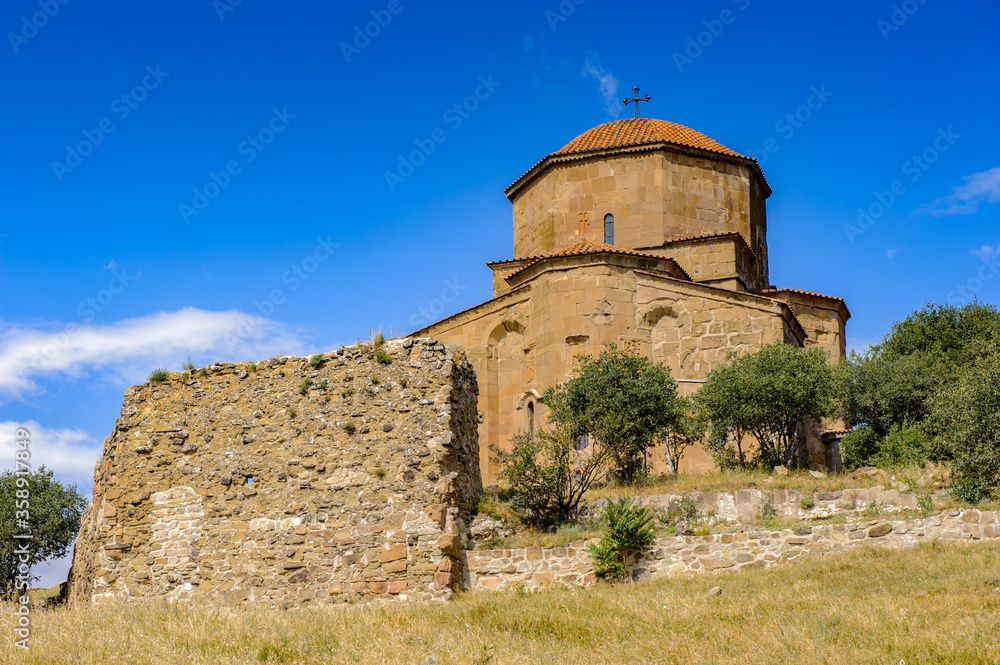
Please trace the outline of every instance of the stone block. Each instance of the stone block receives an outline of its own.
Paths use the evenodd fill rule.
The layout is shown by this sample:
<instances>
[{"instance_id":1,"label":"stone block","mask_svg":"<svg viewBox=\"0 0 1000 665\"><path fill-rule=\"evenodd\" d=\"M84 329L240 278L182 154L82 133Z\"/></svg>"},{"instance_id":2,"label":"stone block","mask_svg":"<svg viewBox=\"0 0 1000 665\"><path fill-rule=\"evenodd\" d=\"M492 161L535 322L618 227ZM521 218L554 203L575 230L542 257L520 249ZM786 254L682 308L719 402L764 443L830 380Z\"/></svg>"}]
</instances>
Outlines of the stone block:
<instances>
[{"instance_id":1,"label":"stone block","mask_svg":"<svg viewBox=\"0 0 1000 665\"><path fill-rule=\"evenodd\" d=\"M452 573L448 572L438 572L434 574L434 587L438 589L450 588L453 581Z\"/></svg>"},{"instance_id":2,"label":"stone block","mask_svg":"<svg viewBox=\"0 0 1000 665\"><path fill-rule=\"evenodd\" d=\"M380 559L383 563L387 563L406 558L407 554L407 546L401 543L392 545L387 549L383 550L380 555Z\"/></svg>"},{"instance_id":3,"label":"stone block","mask_svg":"<svg viewBox=\"0 0 1000 665\"><path fill-rule=\"evenodd\" d=\"M382 564L382 569L387 573L394 573L405 572L407 569L407 562L404 558L394 561Z\"/></svg>"},{"instance_id":4,"label":"stone block","mask_svg":"<svg viewBox=\"0 0 1000 665\"><path fill-rule=\"evenodd\" d=\"M867 532L868 537L873 538L878 538L886 535L892 532L893 529L891 525L887 523L882 523L870 528Z\"/></svg>"},{"instance_id":5,"label":"stone block","mask_svg":"<svg viewBox=\"0 0 1000 665\"><path fill-rule=\"evenodd\" d=\"M699 560L705 570L713 570L729 568L733 567L736 563L736 559L725 559L701 558Z\"/></svg>"},{"instance_id":6,"label":"stone block","mask_svg":"<svg viewBox=\"0 0 1000 665\"><path fill-rule=\"evenodd\" d=\"M453 534L442 534L439 539L439 546L442 553L453 558L457 558L461 556L462 546L462 542L460 536Z\"/></svg>"}]
</instances>

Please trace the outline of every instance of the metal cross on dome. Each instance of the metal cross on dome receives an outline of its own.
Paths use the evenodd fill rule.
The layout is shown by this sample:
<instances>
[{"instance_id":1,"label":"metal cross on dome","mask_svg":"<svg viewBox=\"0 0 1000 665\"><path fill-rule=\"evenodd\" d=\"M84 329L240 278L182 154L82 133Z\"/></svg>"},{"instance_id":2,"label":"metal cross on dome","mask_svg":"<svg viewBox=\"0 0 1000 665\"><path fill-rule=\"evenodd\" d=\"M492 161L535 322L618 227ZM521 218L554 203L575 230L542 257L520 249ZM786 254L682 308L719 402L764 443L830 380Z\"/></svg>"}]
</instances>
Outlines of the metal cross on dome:
<instances>
[{"instance_id":1,"label":"metal cross on dome","mask_svg":"<svg viewBox=\"0 0 1000 665\"><path fill-rule=\"evenodd\" d=\"M637 86L632 89L635 96L633 99L624 98L623 102L626 106L631 103L635 103L635 118L640 118L640 111L638 102L642 101L649 102L651 98L648 94L643 97L639 97L638 95L640 88Z\"/></svg>"}]
</instances>

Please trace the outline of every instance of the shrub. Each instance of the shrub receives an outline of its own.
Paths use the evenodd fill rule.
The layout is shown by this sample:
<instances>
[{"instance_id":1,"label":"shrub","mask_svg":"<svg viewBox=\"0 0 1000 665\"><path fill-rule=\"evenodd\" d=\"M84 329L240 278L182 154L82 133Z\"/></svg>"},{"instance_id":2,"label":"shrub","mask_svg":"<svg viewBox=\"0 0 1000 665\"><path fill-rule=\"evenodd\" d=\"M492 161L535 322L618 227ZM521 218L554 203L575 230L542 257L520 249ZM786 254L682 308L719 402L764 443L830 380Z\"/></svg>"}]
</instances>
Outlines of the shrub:
<instances>
[{"instance_id":1,"label":"shrub","mask_svg":"<svg viewBox=\"0 0 1000 665\"><path fill-rule=\"evenodd\" d=\"M376 375L374 375L370 377L371 383L374 385L378 385L380 382L380 378Z\"/></svg>"},{"instance_id":2,"label":"shrub","mask_svg":"<svg viewBox=\"0 0 1000 665\"><path fill-rule=\"evenodd\" d=\"M341 391L341 396L345 398L352 396L354 393L354 389L353 387L349 387Z\"/></svg>"},{"instance_id":3,"label":"shrub","mask_svg":"<svg viewBox=\"0 0 1000 665\"><path fill-rule=\"evenodd\" d=\"M873 465L880 467L899 466L911 464L918 464L923 465L927 462L930 451L930 442L927 436L919 430L910 428L903 429L894 427L887 438L880 443L879 451L872 459Z\"/></svg>"},{"instance_id":4,"label":"shrub","mask_svg":"<svg viewBox=\"0 0 1000 665\"><path fill-rule=\"evenodd\" d=\"M189 360L183 363L182 369L189 372L194 370L196 369L194 364Z\"/></svg>"},{"instance_id":5,"label":"shrub","mask_svg":"<svg viewBox=\"0 0 1000 665\"><path fill-rule=\"evenodd\" d=\"M385 469L381 468L376 468L374 471L374 475L379 478L381 478L385 477L386 473Z\"/></svg>"},{"instance_id":6,"label":"shrub","mask_svg":"<svg viewBox=\"0 0 1000 665\"><path fill-rule=\"evenodd\" d=\"M207 377L209 374L207 368L202 368L199 372L199 376L203 377Z\"/></svg>"},{"instance_id":7,"label":"shrub","mask_svg":"<svg viewBox=\"0 0 1000 665\"><path fill-rule=\"evenodd\" d=\"M867 427L860 427L844 435L840 441L840 446L843 463L846 468L851 469L872 465L871 460L878 454L881 437L872 429Z\"/></svg>"},{"instance_id":8,"label":"shrub","mask_svg":"<svg viewBox=\"0 0 1000 665\"><path fill-rule=\"evenodd\" d=\"M343 426L343 428L348 434L353 435L357 430L356 425L352 422L346 422Z\"/></svg>"},{"instance_id":9,"label":"shrub","mask_svg":"<svg viewBox=\"0 0 1000 665\"><path fill-rule=\"evenodd\" d=\"M596 574L605 579L623 581L628 579L628 564L647 549L655 536L652 513L646 508L635 505L632 499L626 498L616 502L610 501L601 515L603 536L599 542L588 546L587 551L593 558Z\"/></svg>"},{"instance_id":10,"label":"shrub","mask_svg":"<svg viewBox=\"0 0 1000 665\"><path fill-rule=\"evenodd\" d=\"M689 497L684 497L680 501L670 504L665 513L659 513L659 521L663 527L671 528L682 520L692 522L699 518L699 514L695 502Z\"/></svg>"},{"instance_id":11,"label":"shrub","mask_svg":"<svg viewBox=\"0 0 1000 665\"><path fill-rule=\"evenodd\" d=\"M378 363L384 365L388 365L392 363L392 359L390 355L383 349L379 349L375 354L375 358Z\"/></svg>"},{"instance_id":12,"label":"shrub","mask_svg":"<svg viewBox=\"0 0 1000 665\"><path fill-rule=\"evenodd\" d=\"M312 380L308 378L305 378L300 385L299 389L299 393L304 396L307 395L309 390L312 383Z\"/></svg>"},{"instance_id":13,"label":"shrub","mask_svg":"<svg viewBox=\"0 0 1000 665\"><path fill-rule=\"evenodd\" d=\"M769 525L773 523L777 517L777 510L774 504L772 494L769 492L764 492L762 495L758 510L758 517L761 522L766 525Z\"/></svg>"},{"instance_id":14,"label":"shrub","mask_svg":"<svg viewBox=\"0 0 1000 665\"><path fill-rule=\"evenodd\" d=\"M166 381L169 377L169 372L164 369L156 369L150 374L149 379L150 382L161 382Z\"/></svg>"},{"instance_id":15,"label":"shrub","mask_svg":"<svg viewBox=\"0 0 1000 665\"><path fill-rule=\"evenodd\" d=\"M507 452L495 444L491 445L492 460L499 468L498 477L507 487L505 494L513 509L532 525L547 527L569 521L576 512L583 495L597 478L605 473L610 454L606 448L595 445L583 451L576 450L576 438L566 427L550 430L543 429L533 433L519 432L510 439L511 449Z\"/></svg>"},{"instance_id":16,"label":"shrub","mask_svg":"<svg viewBox=\"0 0 1000 665\"><path fill-rule=\"evenodd\" d=\"M800 499L800 508L807 511L815 507L815 502L813 496L807 496Z\"/></svg>"},{"instance_id":17,"label":"shrub","mask_svg":"<svg viewBox=\"0 0 1000 665\"><path fill-rule=\"evenodd\" d=\"M928 514L934 511L932 494L928 493L923 493L918 498L918 507L923 513Z\"/></svg>"},{"instance_id":18,"label":"shrub","mask_svg":"<svg viewBox=\"0 0 1000 665\"><path fill-rule=\"evenodd\" d=\"M869 518L873 518L878 516L882 513L884 504L879 501L873 500L865 507L863 512L865 516Z\"/></svg>"},{"instance_id":19,"label":"shrub","mask_svg":"<svg viewBox=\"0 0 1000 665\"><path fill-rule=\"evenodd\" d=\"M405 389L407 387L407 383L408 383L406 378L401 378L398 383L399 383L400 387Z\"/></svg>"},{"instance_id":20,"label":"shrub","mask_svg":"<svg viewBox=\"0 0 1000 665\"><path fill-rule=\"evenodd\" d=\"M324 360L324 354L314 354L309 356L308 363L309 367L314 369L318 368L323 364Z\"/></svg>"},{"instance_id":21,"label":"shrub","mask_svg":"<svg viewBox=\"0 0 1000 665\"><path fill-rule=\"evenodd\" d=\"M289 418L293 419L296 417L297 413L296 409L292 408L288 408L288 412Z\"/></svg>"},{"instance_id":22,"label":"shrub","mask_svg":"<svg viewBox=\"0 0 1000 665\"><path fill-rule=\"evenodd\" d=\"M727 445L726 440L719 440L719 441L711 443L706 447L717 467L722 471L744 468L747 466L745 457L741 463L740 454L735 447Z\"/></svg>"},{"instance_id":23,"label":"shrub","mask_svg":"<svg viewBox=\"0 0 1000 665\"><path fill-rule=\"evenodd\" d=\"M372 342L373 346L377 348L382 346L385 343L386 339L384 335L380 329L374 333L372 337Z\"/></svg>"},{"instance_id":24,"label":"shrub","mask_svg":"<svg viewBox=\"0 0 1000 665\"><path fill-rule=\"evenodd\" d=\"M955 495L973 504L1000 494L1000 333L997 338L981 348L979 357L963 372L955 386L940 395L934 408L943 431L942 436L950 439L953 453L952 475Z\"/></svg>"}]
</instances>

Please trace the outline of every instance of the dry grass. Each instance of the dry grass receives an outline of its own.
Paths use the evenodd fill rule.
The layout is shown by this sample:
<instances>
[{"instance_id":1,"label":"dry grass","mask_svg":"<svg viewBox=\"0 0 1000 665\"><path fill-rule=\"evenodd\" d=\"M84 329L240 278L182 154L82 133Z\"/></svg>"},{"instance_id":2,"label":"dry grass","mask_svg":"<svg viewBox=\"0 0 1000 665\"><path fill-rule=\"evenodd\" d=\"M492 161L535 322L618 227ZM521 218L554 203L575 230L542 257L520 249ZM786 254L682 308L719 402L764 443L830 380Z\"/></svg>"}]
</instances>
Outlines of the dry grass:
<instances>
[{"instance_id":1,"label":"dry grass","mask_svg":"<svg viewBox=\"0 0 1000 665\"><path fill-rule=\"evenodd\" d=\"M891 479L910 485L909 491L916 492L942 486L947 478L947 467L930 465L924 468L915 466L887 469L884 476L874 477L855 477L849 474L831 474L823 478L814 478L805 470L793 470L786 476L776 476L761 470L737 470L690 473L654 478L632 485L608 485L591 488L585 495L585 500L661 494L684 494L692 492L707 492L732 491L743 489L780 489L810 492L876 487L891 488Z\"/></svg>"},{"instance_id":2,"label":"dry grass","mask_svg":"<svg viewBox=\"0 0 1000 665\"><path fill-rule=\"evenodd\" d=\"M999 543L947 547L930 543L906 551L862 550L839 556L816 558L768 571L753 571L618 586L557 590L534 594L494 593L464 594L453 603L281 611L252 606L229 610L213 607L173 608L163 603L108 605L74 610L56 609L35 612L31 652L14 649L9 620L0 627L0 662L12 665L69 663L110 665L250 663L426 663L430 655L436 664L583 663L733 664L738 663L888 663L995 664L1000 647ZM716 584L723 588L722 596L711 597L705 592Z\"/></svg>"},{"instance_id":3,"label":"dry grass","mask_svg":"<svg viewBox=\"0 0 1000 665\"><path fill-rule=\"evenodd\" d=\"M513 536L496 540L487 540L476 546L480 549L496 549L521 548L530 546L554 547L567 545L575 541L584 540L601 536L601 530L597 524L566 524L558 527L554 532L546 531L530 527L521 527Z\"/></svg>"}]
</instances>

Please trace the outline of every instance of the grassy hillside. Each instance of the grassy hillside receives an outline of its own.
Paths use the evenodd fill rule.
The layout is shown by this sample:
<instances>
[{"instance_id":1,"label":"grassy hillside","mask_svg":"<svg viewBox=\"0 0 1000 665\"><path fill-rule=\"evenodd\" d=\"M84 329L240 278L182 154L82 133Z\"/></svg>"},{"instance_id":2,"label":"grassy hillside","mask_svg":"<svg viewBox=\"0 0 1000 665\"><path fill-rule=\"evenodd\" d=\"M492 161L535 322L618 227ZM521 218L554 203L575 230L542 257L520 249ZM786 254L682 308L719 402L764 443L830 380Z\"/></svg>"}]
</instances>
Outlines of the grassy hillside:
<instances>
[{"instance_id":1,"label":"grassy hillside","mask_svg":"<svg viewBox=\"0 0 1000 665\"><path fill-rule=\"evenodd\" d=\"M75 610L55 609L35 612L30 654L14 648L9 620L0 627L0 663L144 664L149 663L427 663L444 664L561 663L756 663L904 663L995 664L1000 648L1000 546L996 543L946 547L930 543L904 551L864 550L837 557L816 558L777 569L585 589L565 589L533 594L466 594L449 604L281 611L262 608L171 607L162 603L99 606ZM707 595L714 585L722 587L722 595Z\"/></svg>"}]
</instances>

